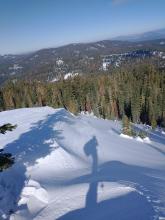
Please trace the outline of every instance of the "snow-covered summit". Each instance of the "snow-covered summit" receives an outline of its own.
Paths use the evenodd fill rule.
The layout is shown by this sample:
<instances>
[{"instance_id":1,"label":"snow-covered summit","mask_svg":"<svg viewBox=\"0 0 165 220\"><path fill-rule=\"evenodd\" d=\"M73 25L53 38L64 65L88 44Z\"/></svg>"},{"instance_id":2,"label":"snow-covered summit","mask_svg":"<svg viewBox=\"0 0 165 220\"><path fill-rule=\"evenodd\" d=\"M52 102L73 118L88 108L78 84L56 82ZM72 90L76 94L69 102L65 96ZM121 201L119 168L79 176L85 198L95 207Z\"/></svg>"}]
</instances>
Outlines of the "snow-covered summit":
<instances>
[{"instance_id":1,"label":"snow-covered summit","mask_svg":"<svg viewBox=\"0 0 165 220\"><path fill-rule=\"evenodd\" d=\"M23 220L53 220L57 219L66 220L85 220L95 219L104 220L108 219L119 220L142 220L161 219L165 218L165 135L160 132L150 132L150 142L141 142L134 139L127 139L120 136L120 123L96 118L92 116L81 115L75 116L63 109L55 109L48 107L42 107L40 108L30 108L7 111L0 113L0 124L10 123L19 125L15 130L4 135L0 135L0 146L15 156L15 164L10 168L0 174L0 219Z\"/></svg>"}]
</instances>

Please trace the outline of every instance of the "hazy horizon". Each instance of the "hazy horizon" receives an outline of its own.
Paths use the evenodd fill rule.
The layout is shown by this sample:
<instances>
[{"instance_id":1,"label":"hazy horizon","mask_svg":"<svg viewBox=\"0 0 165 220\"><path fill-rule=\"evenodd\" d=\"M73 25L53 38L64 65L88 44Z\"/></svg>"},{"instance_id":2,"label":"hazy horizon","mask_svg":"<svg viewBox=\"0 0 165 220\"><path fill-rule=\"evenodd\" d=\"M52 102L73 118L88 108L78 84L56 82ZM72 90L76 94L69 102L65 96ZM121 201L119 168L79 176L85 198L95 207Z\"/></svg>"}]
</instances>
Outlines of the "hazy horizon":
<instances>
[{"instance_id":1,"label":"hazy horizon","mask_svg":"<svg viewBox=\"0 0 165 220\"><path fill-rule=\"evenodd\" d=\"M0 24L1 28L0 39L0 54L18 54L31 52L45 48L57 47L73 43L83 43L109 39L119 36L138 34L163 28L165 27L165 16L164 12L165 4L163 0L154 1L144 0L89 0L72 0L68 1L64 0L59 1L55 0L37 0L35 1L31 0L27 1L23 0L2 0L0 4Z\"/></svg>"}]
</instances>

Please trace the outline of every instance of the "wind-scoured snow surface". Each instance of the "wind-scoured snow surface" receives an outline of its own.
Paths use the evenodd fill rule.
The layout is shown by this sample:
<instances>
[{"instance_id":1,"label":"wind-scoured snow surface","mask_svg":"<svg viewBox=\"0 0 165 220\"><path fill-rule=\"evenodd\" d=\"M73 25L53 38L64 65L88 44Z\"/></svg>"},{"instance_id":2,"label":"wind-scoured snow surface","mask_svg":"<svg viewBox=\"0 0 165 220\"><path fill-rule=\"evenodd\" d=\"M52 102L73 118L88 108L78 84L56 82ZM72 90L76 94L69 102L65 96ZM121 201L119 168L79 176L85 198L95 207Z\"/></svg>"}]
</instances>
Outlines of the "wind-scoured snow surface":
<instances>
[{"instance_id":1,"label":"wind-scoured snow surface","mask_svg":"<svg viewBox=\"0 0 165 220\"><path fill-rule=\"evenodd\" d=\"M155 132L151 132L148 141L139 141L139 139L130 139L120 136L120 123L96 118L91 116L80 115L76 117L63 109L55 109L48 107L22 109L0 112L0 124L8 123L17 124L17 128L13 131L0 136L0 146L7 152L12 153L15 158L15 164L10 168L0 173L0 219L23 220L93 220L140 220L165 219L165 135L159 131Z\"/></svg>"}]
</instances>

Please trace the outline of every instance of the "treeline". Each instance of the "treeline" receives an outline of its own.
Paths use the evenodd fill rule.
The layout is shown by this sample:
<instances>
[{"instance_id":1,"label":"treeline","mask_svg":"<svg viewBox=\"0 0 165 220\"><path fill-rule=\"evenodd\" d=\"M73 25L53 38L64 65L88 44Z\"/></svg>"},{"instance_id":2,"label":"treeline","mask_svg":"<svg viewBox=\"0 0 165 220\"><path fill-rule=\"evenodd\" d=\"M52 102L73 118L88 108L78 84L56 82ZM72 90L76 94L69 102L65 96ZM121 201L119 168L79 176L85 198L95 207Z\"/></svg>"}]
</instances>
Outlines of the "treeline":
<instances>
[{"instance_id":1,"label":"treeline","mask_svg":"<svg viewBox=\"0 0 165 220\"><path fill-rule=\"evenodd\" d=\"M64 80L54 83L45 83L34 81L33 82L23 81L9 82L0 89L0 110L12 109L16 108L48 105L56 108L63 107L74 113L77 113L83 111L93 112L97 116L109 119L121 119L125 114L132 122L141 122L149 124L157 124L165 127L165 72L160 72L150 65L139 65L136 66L119 70L110 74L78 76L72 79Z\"/></svg>"}]
</instances>

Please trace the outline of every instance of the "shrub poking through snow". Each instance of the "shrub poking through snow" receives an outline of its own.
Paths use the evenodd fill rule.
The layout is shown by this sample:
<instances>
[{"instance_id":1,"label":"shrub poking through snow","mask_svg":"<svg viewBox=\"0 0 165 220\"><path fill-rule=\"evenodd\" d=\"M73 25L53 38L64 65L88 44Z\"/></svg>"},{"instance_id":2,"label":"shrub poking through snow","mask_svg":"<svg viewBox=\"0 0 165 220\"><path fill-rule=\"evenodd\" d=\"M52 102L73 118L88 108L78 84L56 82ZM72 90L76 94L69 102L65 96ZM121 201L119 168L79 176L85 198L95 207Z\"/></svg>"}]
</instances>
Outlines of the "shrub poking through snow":
<instances>
[{"instance_id":1,"label":"shrub poking through snow","mask_svg":"<svg viewBox=\"0 0 165 220\"><path fill-rule=\"evenodd\" d=\"M1 172L6 169L10 167L14 162L14 157L12 157L12 154L8 153L4 153L3 149L0 149L0 172ZM2 125L4 126L0 126L0 132L1 134L5 134L7 131L11 131L16 128L16 125L13 125L9 123L7 124Z\"/></svg>"},{"instance_id":2,"label":"shrub poking through snow","mask_svg":"<svg viewBox=\"0 0 165 220\"><path fill-rule=\"evenodd\" d=\"M2 125L4 126L0 126L0 133L4 134L8 131L11 131L16 128L17 125L13 125L9 123L6 124Z\"/></svg>"},{"instance_id":3,"label":"shrub poking through snow","mask_svg":"<svg viewBox=\"0 0 165 220\"><path fill-rule=\"evenodd\" d=\"M147 138L145 137L149 137L148 136L147 132L143 130L139 130L137 131L133 125L132 127L132 124L126 115L124 115L122 121L122 133L125 135L127 135L131 137L140 137L142 139Z\"/></svg>"},{"instance_id":4,"label":"shrub poking through snow","mask_svg":"<svg viewBox=\"0 0 165 220\"><path fill-rule=\"evenodd\" d=\"M14 157L12 157L12 154L8 153L4 153L2 148L0 151L0 172L1 172L6 169L10 167L11 167L14 162Z\"/></svg>"},{"instance_id":5,"label":"shrub poking through snow","mask_svg":"<svg viewBox=\"0 0 165 220\"><path fill-rule=\"evenodd\" d=\"M135 137L136 136L136 132L134 131L128 118L126 115L124 115L122 121L122 133L129 136Z\"/></svg>"},{"instance_id":6,"label":"shrub poking through snow","mask_svg":"<svg viewBox=\"0 0 165 220\"><path fill-rule=\"evenodd\" d=\"M143 139L147 137L148 136L146 131L140 130L138 134L139 137Z\"/></svg>"}]
</instances>

